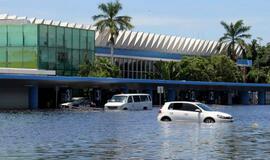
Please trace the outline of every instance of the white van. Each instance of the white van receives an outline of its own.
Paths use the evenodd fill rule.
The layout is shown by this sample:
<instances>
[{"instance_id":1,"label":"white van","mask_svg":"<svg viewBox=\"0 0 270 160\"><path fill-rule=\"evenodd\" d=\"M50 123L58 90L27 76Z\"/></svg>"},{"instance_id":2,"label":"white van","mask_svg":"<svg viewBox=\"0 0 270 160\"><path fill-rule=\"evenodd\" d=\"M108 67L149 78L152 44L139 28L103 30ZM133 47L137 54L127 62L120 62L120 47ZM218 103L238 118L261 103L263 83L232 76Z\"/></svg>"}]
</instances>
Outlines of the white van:
<instances>
[{"instance_id":1,"label":"white van","mask_svg":"<svg viewBox=\"0 0 270 160\"><path fill-rule=\"evenodd\" d=\"M117 94L119 95L114 95L105 105L105 109L110 110L148 110L152 109L152 99L150 95L148 94Z\"/></svg>"}]
</instances>

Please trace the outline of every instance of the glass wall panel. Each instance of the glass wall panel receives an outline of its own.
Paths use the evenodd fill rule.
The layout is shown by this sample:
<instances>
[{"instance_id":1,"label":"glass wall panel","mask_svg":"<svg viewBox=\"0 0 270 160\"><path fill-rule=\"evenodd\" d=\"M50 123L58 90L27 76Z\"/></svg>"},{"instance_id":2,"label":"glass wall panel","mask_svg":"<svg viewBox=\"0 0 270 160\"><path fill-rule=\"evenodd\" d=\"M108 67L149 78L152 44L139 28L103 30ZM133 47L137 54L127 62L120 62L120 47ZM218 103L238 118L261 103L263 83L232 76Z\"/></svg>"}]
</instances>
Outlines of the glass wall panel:
<instances>
[{"instance_id":1,"label":"glass wall panel","mask_svg":"<svg viewBox=\"0 0 270 160\"><path fill-rule=\"evenodd\" d=\"M79 68L79 61L80 57L79 59L80 55L80 54L79 50L73 50L72 53L72 66L73 70L78 70Z\"/></svg>"},{"instance_id":2,"label":"glass wall panel","mask_svg":"<svg viewBox=\"0 0 270 160\"><path fill-rule=\"evenodd\" d=\"M0 67L7 67L7 54L6 49L7 48L3 47L1 48L0 49Z\"/></svg>"},{"instance_id":3,"label":"glass wall panel","mask_svg":"<svg viewBox=\"0 0 270 160\"><path fill-rule=\"evenodd\" d=\"M65 64L67 59L67 55L64 49L62 49L58 48L57 51L56 56L57 54L57 69L64 70Z\"/></svg>"},{"instance_id":4,"label":"glass wall panel","mask_svg":"<svg viewBox=\"0 0 270 160\"><path fill-rule=\"evenodd\" d=\"M88 31L88 41L87 39L88 43L88 49L93 50L95 49L95 31Z\"/></svg>"},{"instance_id":5,"label":"glass wall panel","mask_svg":"<svg viewBox=\"0 0 270 160\"><path fill-rule=\"evenodd\" d=\"M37 68L37 48L33 47L24 47L23 50L22 54L23 56L23 68Z\"/></svg>"},{"instance_id":6,"label":"glass wall panel","mask_svg":"<svg viewBox=\"0 0 270 160\"><path fill-rule=\"evenodd\" d=\"M54 26L48 26L48 46L51 47L56 47L56 27Z\"/></svg>"},{"instance_id":7,"label":"glass wall panel","mask_svg":"<svg viewBox=\"0 0 270 160\"><path fill-rule=\"evenodd\" d=\"M0 25L0 46L2 46L6 47L7 45L7 25Z\"/></svg>"},{"instance_id":8,"label":"glass wall panel","mask_svg":"<svg viewBox=\"0 0 270 160\"><path fill-rule=\"evenodd\" d=\"M49 48L47 49L48 55L48 69L51 70L56 70L56 62L57 64L56 59L56 49L54 48Z\"/></svg>"},{"instance_id":9,"label":"glass wall panel","mask_svg":"<svg viewBox=\"0 0 270 160\"><path fill-rule=\"evenodd\" d=\"M72 46L72 29L68 28L65 28L65 46L66 48L70 48L71 50Z\"/></svg>"},{"instance_id":10,"label":"glass wall panel","mask_svg":"<svg viewBox=\"0 0 270 160\"><path fill-rule=\"evenodd\" d=\"M62 27L57 27L57 47L64 47L64 28Z\"/></svg>"},{"instance_id":11,"label":"glass wall panel","mask_svg":"<svg viewBox=\"0 0 270 160\"><path fill-rule=\"evenodd\" d=\"M22 68L22 61L23 63L22 54L22 48L20 47L13 47L11 48L12 47L8 48L8 67L15 68Z\"/></svg>"},{"instance_id":12,"label":"glass wall panel","mask_svg":"<svg viewBox=\"0 0 270 160\"><path fill-rule=\"evenodd\" d=\"M65 53L66 53L65 67L64 65L65 69L66 70L72 70L72 50L71 49L69 50L66 49ZM70 72L69 76L71 74Z\"/></svg>"},{"instance_id":13,"label":"glass wall panel","mask_svg":"<svg viewBox=\"0 0 270 160\"><path fill-rule=\"evenodd\" d=\"M37 25L25 25L23 26L24 32L24 46L28 46L32 47L37 46L38 38L37 40L38 36L37 37L38 32Z\"/></svg>"},{"instance_id":14,"label":"glass wall panel","mask_svg":"<svg viewBox=\"0 0 270 160\"><path fill-rule=\"evenodd\" d=\"M42 69L48 69L48 62L49 58L48 53L48 48L43 48L45 47L41 48L40 47L39 56L39 68Z\"/></svg>"},{"instance_id":15,"label":"glass wall panel","mask_svg":"<svg viewBox=\"0 0 270 160\"><path fill-rule=\"evenodd\" d=\"M85 30L80 30L80 49L87 49L87 31Z\"/></svg>"},{"instance_id":16,"label":"glass wall panel","mask_svg":"<svg viewBox=\"0 0 270 160\"><path fill-rule=\"evenodd\" d=\"M8 28L8 45L11 46L23 46L23 26L21 25L9 25Z\"/></svg>"},{"instance_id":17,"label":"glass wall panel","mask_svg":"<svg viewBox=\"0 0 270 160\"><path fill-rule=\"evenodd\" d=\"M80 34L79 29L73 29L73 49L80 49L80 41L79 43L80 39Z\"/></svg>"},{"instance_id":18,"label":"glass wall panel","mask_svg":"<svg viewBox=\"0 0 270 160\"><path fill-rule=\"evenodd\" d=\"M44 25L39 25L39 45L42 46L48 46L48 26Z\"/></svg>"}]
</instances>

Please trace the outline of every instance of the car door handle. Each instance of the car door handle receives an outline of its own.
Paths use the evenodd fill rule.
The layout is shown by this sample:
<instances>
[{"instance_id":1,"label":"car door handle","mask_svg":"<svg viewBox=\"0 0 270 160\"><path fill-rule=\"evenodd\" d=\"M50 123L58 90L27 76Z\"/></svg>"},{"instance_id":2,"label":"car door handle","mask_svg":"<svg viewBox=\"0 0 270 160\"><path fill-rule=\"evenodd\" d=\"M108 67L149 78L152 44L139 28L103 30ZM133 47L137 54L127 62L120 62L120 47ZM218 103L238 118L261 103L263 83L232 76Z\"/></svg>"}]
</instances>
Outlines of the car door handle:
<instances>
[{"instance_id":1,"label":"car door handle","mask_svg":"<svg viewBox=\"0 0 270 160\"><path fill-rule=\"evenodd\" d=\"M173 112L168 112L172 115L173 115Z\"/></svg>"},{"instance_id":2,"label":"car door handle","mask_svg":"<svg viewBox=\"0 0 270 160\"><path fill-rule=\"evenodd\" d=\"M186 116L188 116L188 113L183 114Z\"/></svg>"}]
</instances>

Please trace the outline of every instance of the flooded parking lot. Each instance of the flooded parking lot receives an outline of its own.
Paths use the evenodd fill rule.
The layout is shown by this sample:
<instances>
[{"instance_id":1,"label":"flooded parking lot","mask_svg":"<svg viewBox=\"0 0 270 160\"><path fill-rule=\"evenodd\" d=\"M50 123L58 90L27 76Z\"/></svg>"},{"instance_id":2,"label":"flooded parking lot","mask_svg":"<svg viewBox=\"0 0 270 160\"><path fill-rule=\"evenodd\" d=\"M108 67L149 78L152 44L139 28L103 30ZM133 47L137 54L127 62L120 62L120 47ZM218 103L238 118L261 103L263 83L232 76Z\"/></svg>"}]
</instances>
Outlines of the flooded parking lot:
<instances>
[{"instance_id":1,"label":"flooded parking lot","mask_svg":"<svg viewBox=\"0 0 270 160\"><path fill-rule=\"evenodd\" d=\"M123 111L103 112L51 111L18 112L0 113L0 159L244 159L249 158L266 159L270 153L270 106L219 106L215 109L226 112L234 116L235 122L231 123L217 124L203 124L187 122L166 123L157 121L156 118L158 112L158 108L148 111Z\"/></svg>"}]
</instances>

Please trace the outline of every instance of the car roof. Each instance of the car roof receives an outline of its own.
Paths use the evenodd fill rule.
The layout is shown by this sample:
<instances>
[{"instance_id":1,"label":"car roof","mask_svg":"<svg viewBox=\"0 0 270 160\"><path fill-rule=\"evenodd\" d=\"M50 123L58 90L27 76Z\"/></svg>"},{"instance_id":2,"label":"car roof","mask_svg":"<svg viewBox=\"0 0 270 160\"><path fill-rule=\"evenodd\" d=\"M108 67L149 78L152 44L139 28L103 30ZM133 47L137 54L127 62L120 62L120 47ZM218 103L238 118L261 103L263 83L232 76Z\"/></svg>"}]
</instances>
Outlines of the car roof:
<instances>
[{"instance_id":1,"label":"car roof","mask_svg":"<svg viewBox=\"0 0 270 160\"><path fill-rule=\"evenodd\" d=\"M195 104L200 104L200 102L188 101L172 101L168 102L165 103L182 103Z\"/></svg>"},{"instance_id":2,"label":"car roof","mask_svg":"<svg viewBox=\"0 0 270 160\"><path fill-rule=\"evenodd\" d=\"M113 96L137 96L144 95L149 96L149 94L141 93L136 93L132 94L117 94Z\"/></svg>"}]
</instances>

